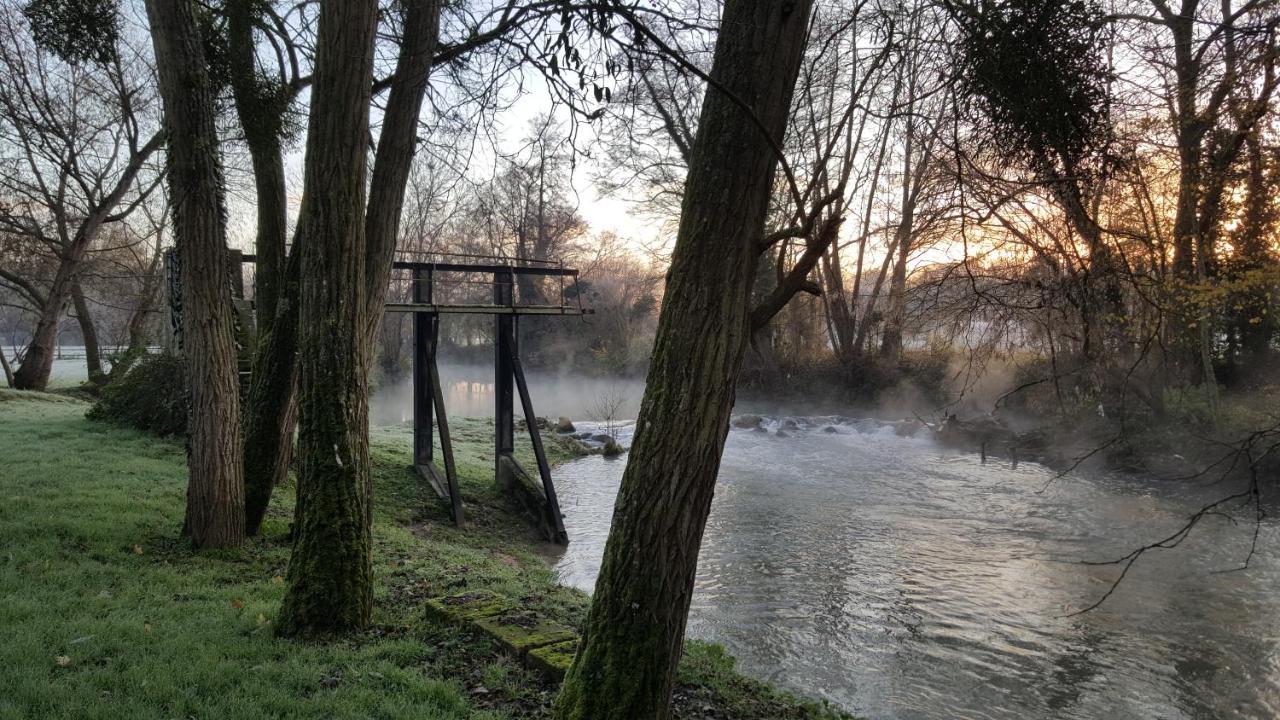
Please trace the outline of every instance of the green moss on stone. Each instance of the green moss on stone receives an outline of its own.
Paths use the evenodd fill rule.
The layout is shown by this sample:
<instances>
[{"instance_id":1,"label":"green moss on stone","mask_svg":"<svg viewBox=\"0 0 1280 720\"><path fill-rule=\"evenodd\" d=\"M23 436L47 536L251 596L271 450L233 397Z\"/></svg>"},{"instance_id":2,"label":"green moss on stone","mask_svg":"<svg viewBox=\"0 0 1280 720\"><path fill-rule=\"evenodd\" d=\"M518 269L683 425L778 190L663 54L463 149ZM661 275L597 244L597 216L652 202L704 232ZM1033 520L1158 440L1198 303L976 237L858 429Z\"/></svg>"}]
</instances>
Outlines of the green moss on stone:
<instances>
[{"instance_id":1,"label":"green moss on stone","mask_svg":"<svg viewBox=\"0 0 1280 720\"><path fill-rule=\"evenodd\" d=\"M526 655L526 663L530 668L543 674L554 681L562 681L572 663L578 647L578 639L573 639L533 649Z\"/></svg>"},{"instance_id":2,"label":"green moss on stone","mask_svg":"<svg viewBox=\"0 0 1280 720\"><path fill-rule=\"evenodd\" d=\"M515 611L497 615L472 619L471 624L491 636L513 655L523 658L530 650L574 639L577 635L571 629L542 617L531 611Z\"/></svg>"},{"instance_id":3,"label":"green moss on stone","mask_svg":"<svg viewBox=\"0 0 1280 720\"><path fill-rule=\"evenodd\" d=\"M445 621L459 623L501 614L510 611L513 606L512 600L489 590L479 589L444 597L429 599L426 603L427 612Z\"/></svg>"}]
</instances>

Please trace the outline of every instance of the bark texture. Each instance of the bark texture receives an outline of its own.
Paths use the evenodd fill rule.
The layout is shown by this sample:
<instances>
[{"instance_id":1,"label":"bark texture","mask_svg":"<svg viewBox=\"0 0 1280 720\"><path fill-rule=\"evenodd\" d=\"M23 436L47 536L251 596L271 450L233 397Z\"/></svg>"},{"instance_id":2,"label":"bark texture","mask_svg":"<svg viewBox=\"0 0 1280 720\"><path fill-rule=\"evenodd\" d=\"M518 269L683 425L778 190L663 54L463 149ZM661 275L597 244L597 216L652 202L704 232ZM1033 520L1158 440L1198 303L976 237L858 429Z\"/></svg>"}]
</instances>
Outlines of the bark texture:
<instances>
[{"instance_id":1,"label":"bark texture","mask_svg":"<svg viewBox=\"0 0 1280 720\"><path fill-rule=\"evenodd\" d=\"M378 9L376 0L322 0L299 232L302 244L299 295L299 477L294 546L288 572L288 586L277 628L284 635L316 635L360 629L369 623L372 605L370 486L367 434L367 361L364 306L366 246L364 224L366 161L374 40Z\"/></svg>"},{"instance_id":2,"label":"bark texture","mask_svg":"<svg viewBox=\"0 0 1280 720\"><path fill-rule=\"evenodd\" d=\"M439 32L440 0L407 0L404 4L403 37L378 143L365 222L367 245L365 312L368 323L366 341L372 345L382 321L386 290L396 246L404 196L417 144L417 128L424 96L428 83Z\"/></svg>"},{"instance_id":3,"label":"bark texture","mask_svg":"<svg viewBox=\"0 0 1280 720\"><path fill-rule=\"evenodd\" d=\"M276 304L276 314L260 326L258 347L255 354L244 416L244 461L246 531L248 535L258 535L274 489L285 480L292 459L294 433L297 418L299 297L297 292L300 257L291 258Z\"/></svg>"},{"instance_id":4,"label":"bark texture","mask_svg":"<svg viewBox=\"0 0 1280 720\"><path fill-rule=\"evenodd\" d=\"M182 258L180 269L182 290L184 350L190 399L188 454L190 472L186 527L196 548L226 547L240 543L244 536L244 506L239 407L238 367L225 241L224 189L215 121L214 95L205 65L201 38L191 0L147 0L146 7L150 22L169 141L168 170L176 243Z\"/></svg>"},{"instance_id":5,"label":"bark texture","mask_svg":"<svg viewBox=\"0 0 1280 720\"><path fill-rule=\"evenodd\" d=\"M749 303L776 161L773 148L781 145L811 9L809 1L730 0L725 6L708 89L691 154L680 223L646 389L629 462L619 492L612 527L580 649L557 700L555 714L560 720L663 719L669 717L673 677L681 652L700 544L711 502L739 374L750 331Z\"/></svg>"},{"instance_id":6,"label":"bark texture","mask_svg":"<svg viewBox=\"0 0 1280 720\"><path fill-rule=\"evenodd\" d=\"M257 70L253 28L263 11L257 0L230 0L226 5L229 68L233 99L251 157L255 187L257 217L255 283L255 304L259 341L253 352L252 374L244 410L244 464L247 535L258 534L274 488L285 480L291 460L296 419L297 349L299 246L295 246L291 257L286 248L287 224L287 199L282 147L283 122L295 89L264 77Z\"/></svg>"},{"instance_id":7,"label":"bark texture","mask_svg":"<svg viewBox=\"0 0 1280 720\"><path fill-rule=\"evenodd\" d=\"M76 318L80 328L85 349L87 376L90 383L101 384L105 378L102 366L101 349L96 327L87 300L79 281L73 283L72 294Z\"/></svg>"},{"instance_id":8,"label":"bark texture","mask_svg":"<svg viewBox=\"0 0 1280 720\"><path fill-rule=\"evenodd\" d=\"M385 293L398 236L399 221L417 139L417 125L437 42L440 0L413 0L405 3L402 43L379 138L365 218L366 262L364 301L365 343L372 344L381 323ZM298 299L298 278L301 248L306 240L299 233L280 281L265 286L275 312L269 316L260 311L259 317L270 318L260 329L261 342L255 362L245 420L246 514L249 534L258 533L274 488L284 480L290 462L296 414ZM267 170L268 188L259 176L259 195L277 186L273 166L264 160L261 164ZM281 224L278 250L283 258L283 174L278 176ZM259 263L257 273L265 280L273 271ZM278 146L273 150L265 146L261 152L279 158ZM248 102L241 114L248 112L255 110ZM260 225L259 246L265 241ZM259 283L258 294L264 294L264 284ZM255 160L255 177L260 163Z\"/></svg>"}]
</instances>

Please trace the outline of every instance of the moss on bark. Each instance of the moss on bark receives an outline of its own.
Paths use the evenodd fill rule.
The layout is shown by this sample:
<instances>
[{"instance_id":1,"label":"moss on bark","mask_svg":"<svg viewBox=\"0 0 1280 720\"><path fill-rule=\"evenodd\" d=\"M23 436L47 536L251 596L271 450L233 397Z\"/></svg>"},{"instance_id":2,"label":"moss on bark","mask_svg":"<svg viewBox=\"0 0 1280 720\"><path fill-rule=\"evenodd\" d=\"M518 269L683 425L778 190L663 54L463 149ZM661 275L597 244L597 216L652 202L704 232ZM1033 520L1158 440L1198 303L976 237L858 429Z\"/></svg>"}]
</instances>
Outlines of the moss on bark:
<instances>
[{"instance_id":1,"label":"moss on bark","mask_svg":"<svg viewBox=\"0 0 1280 720\"><path fill-rule=\"evenodd\" d=\"M674 675L680 657L701 539L709 511L739 374L749 334L749 305L776 161L808 29L810 0L782 3L765 0L730 0L725 6L707 93L689 163L680 227L672 259L645 395L581 646L553 711L558 720L664 720L669 717Z\"/></svg>"},{"instance_id":2,"label":"moss on bark","mask_svg":"<svg viewBox=\"0 0 1280 720\"><path fill-rule=\"evenodd\" d=\"M294 547L287 575L289 583L277 627L285 635L318 635L360 629L369 623L372 606L370 459L368 450L367 357L362 306L365 249L363 219L372 69L378 3L368 0L327 0L321 4L311 113L308 132L303 204L298 231L302 239L299 303L299 475Z\"/></svg>"}]
</instances>

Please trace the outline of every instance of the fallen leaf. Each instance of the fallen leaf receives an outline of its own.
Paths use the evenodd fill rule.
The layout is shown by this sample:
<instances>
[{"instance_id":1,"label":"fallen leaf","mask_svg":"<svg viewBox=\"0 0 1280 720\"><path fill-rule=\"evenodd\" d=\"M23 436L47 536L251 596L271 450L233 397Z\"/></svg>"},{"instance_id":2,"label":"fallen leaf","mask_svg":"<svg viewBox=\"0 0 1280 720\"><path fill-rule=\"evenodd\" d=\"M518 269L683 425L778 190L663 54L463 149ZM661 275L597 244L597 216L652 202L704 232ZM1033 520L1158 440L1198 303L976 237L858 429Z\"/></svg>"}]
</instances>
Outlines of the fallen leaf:
<instances>
[{"instance_id":1,"label":"fallen leaf","mask_svg":"<svg viewBox=\"0 0 1280 720\"><path fill-rule=\"evenodd\" d=\"M70 665L72 661L70 657L66 656L56 656L55 659L55 663L60 667L66 667Z\"/></svg>"}]
</instances>

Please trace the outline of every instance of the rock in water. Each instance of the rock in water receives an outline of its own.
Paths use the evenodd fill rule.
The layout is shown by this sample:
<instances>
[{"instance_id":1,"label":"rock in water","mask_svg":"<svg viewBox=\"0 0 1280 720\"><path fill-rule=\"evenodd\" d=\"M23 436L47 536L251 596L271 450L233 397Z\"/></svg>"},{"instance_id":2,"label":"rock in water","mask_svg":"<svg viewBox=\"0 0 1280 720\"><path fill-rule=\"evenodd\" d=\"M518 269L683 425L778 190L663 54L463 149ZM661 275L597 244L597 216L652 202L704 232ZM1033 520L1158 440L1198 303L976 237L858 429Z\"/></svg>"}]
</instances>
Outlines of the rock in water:
<instances>
[{"instance_id":1,"label":"rock in water","mask_svg":"<svg viewBox=\"0 0 1280 720\"><path fill-rule=\"evenodd\" d=\"M902 437L913 437L923 428L923 424L917 420L906 420L899 424L895 429L895 435Z\"/></svg>"},{"instance_id":2,"label":"rock in water","mask_svg":"<svg viewBox=\"0 0 1280 720\"><path fill-rule=\"evenodd\" d=\"M557 419L556 432L566 434L575 432L576 428L570 418L562 416Z\"/></svg>"}]
</instances>

